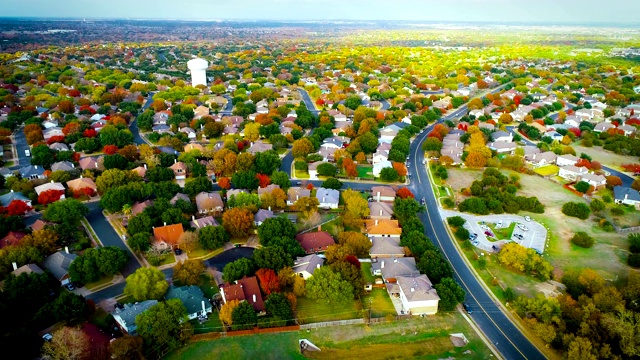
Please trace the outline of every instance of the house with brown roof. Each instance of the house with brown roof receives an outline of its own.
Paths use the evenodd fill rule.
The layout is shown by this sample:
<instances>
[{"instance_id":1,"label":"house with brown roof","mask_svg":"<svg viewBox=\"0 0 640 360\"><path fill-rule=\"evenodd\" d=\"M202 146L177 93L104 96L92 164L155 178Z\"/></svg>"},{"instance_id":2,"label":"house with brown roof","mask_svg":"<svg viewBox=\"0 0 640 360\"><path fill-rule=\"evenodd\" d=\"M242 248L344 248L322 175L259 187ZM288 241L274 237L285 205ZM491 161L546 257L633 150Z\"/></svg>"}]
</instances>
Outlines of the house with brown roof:
<instances>
[{"instance_id":1,"label":"house with brown roof","mask_svg":"<svg viewBox=\"0 0 640 360\"><path fill-rule=\"evenodd\" d=\"M395 200L396 194L395 190L389 186L373 186L371 189L371 195L374 201L381 202L392 202Z\"/></svg>"},{"instance_id":2,"label":"house with brown roof","mask_svg":"<svg viewBox=\"0 0 640 360\"><path fill-rule=\"evenodd\" d=\"M290 206L294 205L297 200L302 197L310 197L311 193L312 192L308 189L300 187L292 187L288 189L287 193L288 197L287 201L287 205Z\"/></svg>"},{"instance_id":3,"label":"house with brown roof","mask_svg":"<svg viewBox=\"0 0 640 360\"><path fill-rule=\"evenodd\" d=\"M19 231L10 231L6 236L1 239L0 240L0 249L10 246L16 245L20 243L20 241L27 235L23 232Z\"/></svg>"},{"instance_id":4,"label":"house with brown roof","mask_svg":"<svg viewBox=\"0 0 640 360\"><path fill-rule=\"evenodd\" d=\"M187 167L185 163L181 162L175 162L172 166L168 167L174 172L175 178L177 180L182 180L186 179L187 175Z\"/></svg>"},{"instance_id":5,"label":"house with brown roof","mask_svg":"<svg viewBox=\"0 0 640 360\"><path fill-rule=\"evenodd\" d=\"M390 220L393 215L393 203L377 202L369 202L368 205L370 212L370 219L377 220Z\"/></svg>"},{"instance_id":6,"label":"house with brown roof","mask_svg":"<svg viewBox=\"0 0 640 360\"><path fill-rule=\"evenodd\" d=\"M221 213L224 209L224 203L219 193L215 192L202 192L197 194L195 198L196 205L199 213L203 214L210 213Z\"/></svg>"},{"instance_id":7,"label":"house with brown roof","mask_svg":"<svg viewBox=\"0 0 640 360\"><path fill-rule=\"evenodd\" d=\"M154 236L156 241L160 246L172 248L178 245L178 241L180 237L184 232L182 224L178 223L179 224L167 225L160 227L154 227L153 230Z\"/></svg>"},{"instance_id":8,"label":"house with brown roof","mask_svg":"<svg viewBox=\"0 0 640 360\"><path fill-rule=\"evenodd\" d=\"M391 257L399 258L405 256L405 248L402 246L400 246L400 239L395 237L375 237L371 238L372 246L370 250L370 256L372 259L381 258L393 258Z\"/></svg>"},{"instance_id":9,"label":"house with brown roof","mask_svg":"<svg viewBox=\"0 0 640 360\"><path fill-rule=\"evenodd\" d=\"M31 226L32 231L38 231L43 229L48 225L53 225L50 222L39 219L35 221Z\"/></svg>"},{"instance_id":10,"label":"house with brown roof","mask_svg":"<svg viewBox=\"0 0 640 360\"><path fill-rule=\"evenodd\" d=\"M97 193L97 187L94 181L90 178L85 178L81 176L82 177L72 180L71 180L66 183L68 188L75 192L80 191L86 188L92 189L94 194Z\"/></svg>"},{"instance_id":11,"label":"house with brown roof","mask_svg":"<svg viewBox=\"0 0 640 360\"><path fill-rule=\"evenodd\" d=\"M102 158L100 157L84 157L79 160L79 165L82 170L88 170L86 169L97 170L103 170L104 168L102 165Z\"/></svg>"},{"instance_id":12,"label":"house with brown roof","mask_svg":"<svg viewBox=\"0 0 640 360\"><path fill-rule=\"evenodd\" d=\"M131 212L132 216L135 216L141 213L148 207L153 205L153 201L151 200L147 200L142 202L137 202L132 205Z\"/></svg>"},{"instance_id":13,"label":"house with brown roof","mask_svg":"<svg viewBox=\"0 0 640 360\"><path fill-rule=\"evenodd\" d=\"M258 196L262 196L263 194L270 193L274 190L276 189L280 189L280 186L276 184L271 184L263 188L257 188Z\"/></svg>"},{"instance_id":14,"label":"house with brown roof","mask_svg":"<svg viewBox=\"0 0 640 360\"><path fill-rule=\"evenodd\" d=\"M256 153L268 151L273 149L273 145L272 144L268 144L260 141L259 141L252 143L252 144L247 151L247 152L252 154L255 155Z\"/></svg>"},{"instance_id":15,"label":"house with brown roof","mask_svg":"<svg viewBox=\"0 0 640 360\"><path fill-rule=\"evenodd\" d=\"M241 279L236 281L235 284L226 283L220 286L220 290L224 303L234 300L245 301L249 302L253 307L255 311L261 312L265 311L265 308L257 278L255 276L249 277L246 276Z\"/></svg>"},{"instance_id":16,"label":"house with brown roof","mask_svg":"<svg viewBox=\"0 0 640 360\"><path fill-rule=\"evenodd\" d=\"M131 170L132 171L136 173L139 176L143 178L145 177L147 169L147 165L145 163L143 166L139 166Z\"/></svg>"},{"instance_id":17,"label":"house with brown roof","mask_svg":"<svg viewBox=\"0 0 640 360\"><path fill-rule=\"evenodd\" d=\"M402 231L397 220L379 220L371 219L365 221L366 233L368 237L400 237Z\"/></svg>"},{"instance_id":18,"label":"house with brown roof","mask_svg":"<svg viewBox=\"0 0 640 360\"><path fill-rule=\"evenodd\" d=\"M296 235L295 239L299 242L301 246L307 254L326 251L328 246L336 244L334 240L328 232L324 231L318 231L316 232L310 232Z\"/></svg>"},{"instance_id":19,"label":"house with brown roof","mask_svg":"<svg viewBox=\"0 0 640 360\"><path fill-rule=\"evenodd\" d=\"M184 152L189 152L195 150L201 151L202 152L204 151L204 147L201 145L197 143L190 143L184 146Z\"/></svg>"},{"instance_id":20,"label":"house with brown roof","mask_svg":"<svg viewBox=\"0 0 640 360\"><path fill-rule=\"evenodd\" d=\"M419 275L420 273L417 268L415 258L411 257L393 257L389 258L383 258L371 263L371 273L375 276L381 276L386 283L392 282L390 283L396 282L396 278L399 276L406 276Z\"/></svg>"}]
</instances>

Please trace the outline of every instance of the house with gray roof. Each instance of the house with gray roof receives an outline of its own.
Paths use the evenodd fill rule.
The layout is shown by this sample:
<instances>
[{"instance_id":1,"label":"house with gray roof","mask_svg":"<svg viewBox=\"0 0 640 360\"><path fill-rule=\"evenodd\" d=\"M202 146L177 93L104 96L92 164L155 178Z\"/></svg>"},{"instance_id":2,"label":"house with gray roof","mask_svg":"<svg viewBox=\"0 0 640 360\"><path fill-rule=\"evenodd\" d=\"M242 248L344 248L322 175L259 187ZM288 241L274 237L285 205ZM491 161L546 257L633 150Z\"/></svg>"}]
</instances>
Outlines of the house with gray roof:
<instances>
[{"instance_id":1,"label":"house with gray roof","mask_svg":"<svg viewBox=\"0 0 640 360\"><path fill-rule=\"evenodd\" d=\"M371 267L371 271L374 276L382 276L384 281L388 283L391 282L396 282L396 278L403 275L408 276L419 275L419 271L417 270L415 258L411 257L390 257L392 258L381 259L376 262L372 262Z\"/></svg>"},{"instance_id":2,"label":"house with gray roof","mask_svg":"<svg viewBox=\"0 0 640 360\"><path fill-rule=\"evenodd\" d=\"M338 190L323 188L321 187L316 190L316 198L318 199L320 208L329 209L338 209L340 194Z\"/></svg>"},{"instance_id":3,"label":"house with gray roof","mask_svg":"<svg viewBox=\"0 0 640 360\"><path fill-rule=\"evenodd\" d=\"M400 246L400 239L391 237L371 237L372 245L370 252L370 256L372 259L381 258L399 258L405 256L405 250L403 246Z\"/></svg>"},{"instance_id":4,"label":"house with gray roof","mask_svg":"<svg viewBox=\"0 0 640 360\"><path fill-rule=\"evenodd\" d=\"M614 199L616 204L632 205L637 208L640 208L640 193L636 190L629 187L617 186L613 187L614 195Z\"/></svg>"},{"instance_id":5,"label":"house with gray roof","mask_svg":"<svg viewBox=\"0 0 640 360\"><path fill-rule=\"evenodd\" d=\"M261 209L255 214L254 219L254 223L256 226L260 226L266 219L273 218L274 216L274 212L269 209Z\"/></svg>"},{"instance_id":6,"label":"house with gray roof","mask_svg":"<svg viewBox=\"0 0 640 360\"><path fill-rule=\"evenodd\" d=\"M18 170L22 178L29 179L29 180L38 179L42 179L46 178L44 175L45 169L38 165L28 165Z\"/></svg>"},{"instance_id":7,"label":"house with gray roof","mask_svg":"<svg viewBox=\"0 0 640 360\"><path fill-rule=\"evenodd\" d=\"M315 254L311 254L303 257L299 257L294 261L293 272L297 275L301 277L306 280L311 277L316 269L321 267L324 263L324 259L319 256Z\"/></svg>"},{"instance_id":8,"label":"house with gray roof","mask_svg":"<svg viewBox=\"0 0 640 360\"><path fill-rule=\"evenodd\" d=\"M192 216L192 221L190 222L190 226L197 229L202 228L208 226L217 226L219 225L215 219L211 216L207 216L202 218L196 219L195 216Z\"/></svg>"},{"instance_id":9,"label":"house with gray roof","mask_svg":"<svg viewBox=\"0 0 640 360\"><path fill-rule=\"evenodd\" d=\"M50 144L49 147L51 150L58 151L68 151L69 149L69 148L65 143L61 143L57 142L57 143Z\"/></svg>"},{"instance_id":10,"label":"house with gray roof","mask_svg":"<svg viewBox=\"0 0 640 360\"><path fill-rule=\"evenodd\" d=\"M397 281L399 295L402 305L402 312L413 315L433 315L437 313L439 300L440 300L436 290L428 277L423 274L408 276L398 276Z\"/></svg>"},{"instance_id":11,"label":"house with gray roof","mask_svg":"<svg viewBox=\"0 0 640 360\"><path fill-rule=\"evenodd\" d=\"M166 300L179 299L187 310L188 317L190 320L201 316L206 317L208 313L212 313L212 304L204 295L201 289L196 286L192 285L188 286L177 287L173 286L169 287L167 294L165 296Z\"/></svg>"},{"instance_id":12,"label":"house with gray roof","mask_svg":"<svg viewBox=\"0 0 640 360\"><path fill-rule=\"evenodd\" d=\"M51 171L71 171L75 169L75 168L74 164L68 161L61 161L59 162L53 163L51 166Z\"/></svg>"},{"instance_id":13,"label":"house with gray roof","mask_svg":"<svg viewBox=\"0 0 640 360\"><path fill-rule=\"evenodd\" d=\"M112 314L112 315L118 326L122 331L124 333L131 335L135 335L137 327L135 320L137 316L146 311L150 308L158 304L158 300L145 300L147 301L138 302L134 304L125 304L123 309L117 309Z\"/></svg>"},{"instance_id":14,"label":"house with gray roof","mask_svg":"<svg viewBox=\"0 0 640 360\"><path fill-rule=\"evenodd\" d=\"M77 258L77 255L68 253L68 248L65 248L66 251L59 251L47 257L42 264L42 267L50 272L56 280L60 281L61 285L67 285L70 281L68 271L71 263Z\"/></svg>"},{"instance_id":15,"label":"house with gray roof","mask_svg":"<svg viewBox=\"0 0 640 360\"><path fill-rule=\"evenodd\" d=\"M28 206L31 206L31 200L25 196L20 192L14 192L13 190L9 190L11 191L1 196L0 197L0 204L5 207L9 205L12 201L17 200L25 202Z\"/></svg>"}]
</instances>

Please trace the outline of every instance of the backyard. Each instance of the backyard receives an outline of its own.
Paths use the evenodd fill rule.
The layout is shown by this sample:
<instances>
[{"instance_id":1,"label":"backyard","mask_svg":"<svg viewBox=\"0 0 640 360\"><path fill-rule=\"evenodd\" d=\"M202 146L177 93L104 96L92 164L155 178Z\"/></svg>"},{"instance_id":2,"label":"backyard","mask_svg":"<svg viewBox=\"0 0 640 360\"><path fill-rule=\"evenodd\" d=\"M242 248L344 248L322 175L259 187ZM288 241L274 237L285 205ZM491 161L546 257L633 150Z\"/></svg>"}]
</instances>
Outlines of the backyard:
<instances>
[{"instance_id":1,"label":"backyard","mask_svg":"<svg viewBox=\"0 0 640 360\"><path fill-rule=\"evenodd\" d=\"M361 311L362 307L358 301L354 300L344 304L331 305L321 300L316 300L305 297L299 297L296 309L296 314L299 324L304 324L318 322L334 321L339 320L354 319L363 317Z\"/></svg>"},{"instance_id":2,"label":"backyard","mask_svg":"<svg viewBox=\"0 0 640 360\"><path fill-rule=\"evenodd\" d=\"M555 165L550 164L550 165L541 166L541 167L535 169L534 172L544 177L554 175L558 173L559 169L559 167Z\"/></svg>"},{"instance_id":3,"label":"backyard","mask_svg":"<svg viewBox=\"0 0 640 360\"><path fill-rule=\"evenodd\" d=\"M166 359L210 359L213 353L217 359L257 358L264 359L306 359L299 351L298 339L307 339L320 348L320 352L307 353L310 359L340 359L353 358L355 353L360 358L374 359L399 358L448 358L487 359L493 355L460 314L456 313L371 325L350 325L279 333L228 337L210 341L194 342L168 355ZM463 333L470 342L464 347L455 348L448 337L452 333ZM464 354L468 349L470 353Z\"/></svg>"}]
</instances>

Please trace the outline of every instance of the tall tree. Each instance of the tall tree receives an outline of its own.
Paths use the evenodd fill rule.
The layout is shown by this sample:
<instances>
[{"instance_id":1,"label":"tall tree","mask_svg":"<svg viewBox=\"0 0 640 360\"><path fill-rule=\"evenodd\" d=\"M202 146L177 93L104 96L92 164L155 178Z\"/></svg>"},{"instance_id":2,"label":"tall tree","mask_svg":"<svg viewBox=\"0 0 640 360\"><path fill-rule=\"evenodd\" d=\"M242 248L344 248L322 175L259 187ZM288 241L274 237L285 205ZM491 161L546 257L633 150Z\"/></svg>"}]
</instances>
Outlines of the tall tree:
<instances>
[{"instance_id":1,"label":"tall tree","mask_svg":"<svg viewBox=\"0 0 640 360\"><path fill-rule=\"evenodd\" d=\"M185 342L191 335L193 331L192 326L188 321L186 310L180 299L172 299L165 302L160 302L137 316L135 321L138 335L143 339L148 348L157 349L161 346L166 346L169 350L174 349Z\"/></svg>"},{"instance_id":2,"label":"tall tree","mask_svg":"<svg viewBox=\"0 0 640 360\"><path fill-rule=\"evenodd\" d=\"M254 224L254 217L252 212L248 208L235 207L224 212L222 220L224 229L234 238L239 238L247 236L252 233Z\"/></svg>"},{"instance_id":3,"label":"tall tree","mask_svg":"<svg viewBox=\"0 0 640 360\"><path fill-rule=\"evenodd\" d=\"M126 285L124 291L125 295L132 296L137 301L141 301L149 299L158 299L162 298L168 289L169 285L165 279L165 275L159 270L155 268L149 268L143 267L138 269L132 274L126 278Z\"/></svg>"},{"instance_id":4,"label":"tall tree","mask_svg":"<svg viewBox=\"0 0 640 360\"><path fill-rule=\"evenodd\" d=\"M188 260L179 262L175 265L174 270L173 279L179 281L185 285L196 285L200 283L200 276L205 270L205 266L203 262L199 260Z\"/></svg>"},{"instance_id":5,"label":"tall tree","mask_svg":"<svg viewBox=\"0 0 640 360\"><path fill-rule=\"evenodd\" d=\"M91 344L90 337L79 328L64 327L52 333L52 338L50 342L46 342L43 347L43 355L53 360L85 360L89 355Z\"/></svg>"},{"instance_id":6,"label":"tall tree","mask_svg":"<svg viewBox=\"0 0 640 360\"><path fill-rule=\"evenodd\" d=\"M340 274L327 267L322 267L314 271L314 276L307 280L306 287L307 296L313 299L321 300L327 303L327 304L336 305L347 303L353 299L353 287L348 281L344 280Z\"/></svg>"}]
</instances>

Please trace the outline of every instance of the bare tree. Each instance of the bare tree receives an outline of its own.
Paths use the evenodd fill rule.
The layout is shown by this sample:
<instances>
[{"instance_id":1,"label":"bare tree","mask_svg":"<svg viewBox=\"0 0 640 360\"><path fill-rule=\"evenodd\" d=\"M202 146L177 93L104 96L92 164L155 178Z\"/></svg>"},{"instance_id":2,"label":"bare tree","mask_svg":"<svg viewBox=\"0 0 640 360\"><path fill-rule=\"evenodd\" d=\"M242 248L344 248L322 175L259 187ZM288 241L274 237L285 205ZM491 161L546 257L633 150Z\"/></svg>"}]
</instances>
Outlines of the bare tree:
<instances>
[{"instance_id":1,"label":"bare tree","mask_svg":"<svg viewBox=\"0 0 640 360\"><path fill-rule=\"evenodd\" d=\"M88 335L78 328L63 327L52 334L52 338L50 342L45 343L42 350L44 357L53 360L80 360L85 359L89 356L90 348L90 339Z\"/></svg>"}]
</instances>

